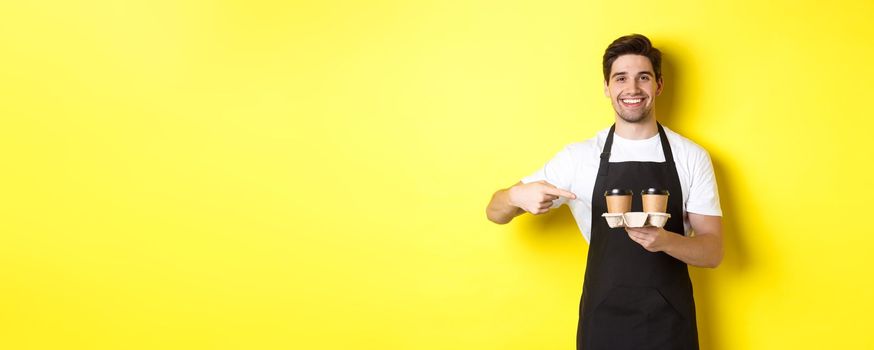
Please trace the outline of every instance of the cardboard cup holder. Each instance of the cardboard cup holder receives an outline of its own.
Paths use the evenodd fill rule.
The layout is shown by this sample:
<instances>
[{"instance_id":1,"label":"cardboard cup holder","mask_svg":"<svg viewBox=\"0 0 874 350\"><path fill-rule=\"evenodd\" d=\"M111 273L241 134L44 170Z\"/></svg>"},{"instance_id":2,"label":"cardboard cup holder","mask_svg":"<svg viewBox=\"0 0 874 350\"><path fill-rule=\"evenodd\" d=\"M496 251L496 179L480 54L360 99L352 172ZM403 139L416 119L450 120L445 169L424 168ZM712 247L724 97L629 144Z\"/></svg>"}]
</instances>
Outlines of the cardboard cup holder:
<instances>
[{"instance_id":1,"label":"cardboard cup holder","mask_svg":"<svg viewBox=\"0 0 874 350\"><path fill-rule=\"evenodd\" d=\"M604 213L602 215L606 220L610 228L625 227L663 227L671 216L669 213L653 212L628 212L624 213Z\"/></svg>"}]
</instances>

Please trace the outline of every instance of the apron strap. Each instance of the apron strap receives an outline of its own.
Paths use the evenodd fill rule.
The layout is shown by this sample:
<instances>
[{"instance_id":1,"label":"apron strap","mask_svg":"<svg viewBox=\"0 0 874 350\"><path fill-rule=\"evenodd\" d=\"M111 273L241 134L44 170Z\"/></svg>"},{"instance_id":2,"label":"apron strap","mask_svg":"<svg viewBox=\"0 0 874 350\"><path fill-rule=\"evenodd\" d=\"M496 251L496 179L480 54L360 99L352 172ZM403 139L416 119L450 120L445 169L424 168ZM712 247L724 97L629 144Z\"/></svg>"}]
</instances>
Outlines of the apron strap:
<instances>
[{"instance_id":1,"label":"apron strap","mask_svg":"<svg viewBox=\"0 0 874 350\"><path fill-rule=\"evenodd\" d=\"M600 158L600 164L597 177L604 177L608 176L609 170L609 160L611 153L615 128L615 122L609 130ZM672 170L676 171L676 167L671 148L664 129L661 124L657 122L657 126L663 152L666 162Z\"/></svg>"},{"instance_id":2,"label":"apron strap","mask_svg":"<svg viewBox=\"0 0 874 350\"><path fill-rule=\"evenodd\" d=\"M613 139L615 128L615 122L611 127L608 133L607 138L600 157L600 164L597 177L607 177L609 170L609 164L610 152L612 148Z\"/></svg>"},{"instance_id":3,"label":"apron strap","mask_svg":"<svg viewBox=\"0 0 874 350\"><path fill-rule=\"evenodd\" d=\"M675 163L671 148L665 132L661 124L657 123L658 130L661 141L661 144L665 160L671 167L675 169Z\"/></svg>"}]
</instances>

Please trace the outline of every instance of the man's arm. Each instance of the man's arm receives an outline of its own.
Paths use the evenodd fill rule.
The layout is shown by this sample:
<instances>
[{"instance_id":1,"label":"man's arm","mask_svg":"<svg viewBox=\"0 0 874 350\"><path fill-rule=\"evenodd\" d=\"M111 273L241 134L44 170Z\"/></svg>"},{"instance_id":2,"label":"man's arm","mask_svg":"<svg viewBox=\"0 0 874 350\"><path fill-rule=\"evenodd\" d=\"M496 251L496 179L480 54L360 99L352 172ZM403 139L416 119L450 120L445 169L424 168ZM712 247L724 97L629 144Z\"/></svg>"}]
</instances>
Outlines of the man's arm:
<instances>
[{"instance_id":1,"label":"man's arm","mask_svg":"<svg viewBox=\"0 0 874 350\"><path fill-rule=\"evenodd\" d=\"M554 201L560 197L564 197L572 199L576 199L576 195L571 192L560 189L545 181L540 181L524 184L520 180L517 184L506 189L499 190L493 194L492 198L486 209L487 218L491 221L500 224L505 224L511 221L515 217L527 211L536 215L545 213L549 211Z\"/></svg>"},{"instance_id":2,"label":"man's arm","mask_svg":"<svg viewBox=\"0 0 874 350\"><path fill-rule=\"evenodd\" d=\"M723 256L721 216L714 216L688 213L690 224L694 234L689 237L669 232L661 228L648 227L642 228L626 228L630 238L652 252L662 251L690 265L701 267L714 268L720 264Z\"/></svg>"},{"instance_id":3,"label":"man's arm","mask_svg":"<svg viewBox=\"0 0 874 350\"><path fill-rule=\"evenodd\" d=\"M487 216L489 220L498 224L505 224L511 221L515 217L525 212L524 210L511 204L509 198L509 192L512 186L505 189L499 190L494 193L490 202L487 207ZM520 180L515 186L523 184Z\"/></svg>"}]
</instances>

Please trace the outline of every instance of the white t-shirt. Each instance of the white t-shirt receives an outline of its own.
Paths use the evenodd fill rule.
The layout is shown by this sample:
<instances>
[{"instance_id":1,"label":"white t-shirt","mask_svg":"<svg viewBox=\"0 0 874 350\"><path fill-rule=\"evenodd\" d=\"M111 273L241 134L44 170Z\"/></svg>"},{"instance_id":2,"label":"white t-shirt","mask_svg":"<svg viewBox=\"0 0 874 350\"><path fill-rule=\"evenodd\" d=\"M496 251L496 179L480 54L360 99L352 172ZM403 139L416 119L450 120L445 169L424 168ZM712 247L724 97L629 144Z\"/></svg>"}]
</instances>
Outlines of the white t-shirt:
<instances>
[{"instance_id":1,"label":"white t-shirt","mask_svg":"<svg viewBox=\"0 0 874 350\"><path fill-rule=\"evenodd\" d=\"M567 202L579 228L588 243L591 236L592 213L591 208L593 190L600 162L600 156L609 132L608 128L598 132L594 138L567 145L540 169L520 181L527 183L543 180L557 187L572 192L577 196L577 200L571 200L561 197L553 202L552 208L556 208ZM684 235L691 232L687 212L705 215L722 216L715 176L709 154L700 146L688 139L664 127L674 158L683 195L683 207ZM625 139L614 133L613 144L610 159L611 163L634 161L664 162L665 158L661 145L661 140L658 134L648 139L640 140Z\"/></svg>"}]
</instances>

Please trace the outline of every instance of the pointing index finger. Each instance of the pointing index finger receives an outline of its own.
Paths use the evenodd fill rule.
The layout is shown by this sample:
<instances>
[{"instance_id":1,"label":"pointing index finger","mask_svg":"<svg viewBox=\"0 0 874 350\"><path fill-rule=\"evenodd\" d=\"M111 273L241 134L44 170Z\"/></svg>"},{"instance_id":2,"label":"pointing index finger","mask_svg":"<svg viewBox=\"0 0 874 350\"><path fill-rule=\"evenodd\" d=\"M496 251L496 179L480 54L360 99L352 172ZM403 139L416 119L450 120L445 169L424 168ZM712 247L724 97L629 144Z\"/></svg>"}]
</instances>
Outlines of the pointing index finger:
<instances>
[{"instance_id":1,"label":"pointing index finger","mask_svg":"<svg viewBox=\"0 0 874 350\"><path fill-rule=\"evenodd\" d=\"M572 199L576 199L576 195L574 193L564 190L557 188L548 188L545 192L549 194L555 195Z\"/></svg>"}]
</instances>

